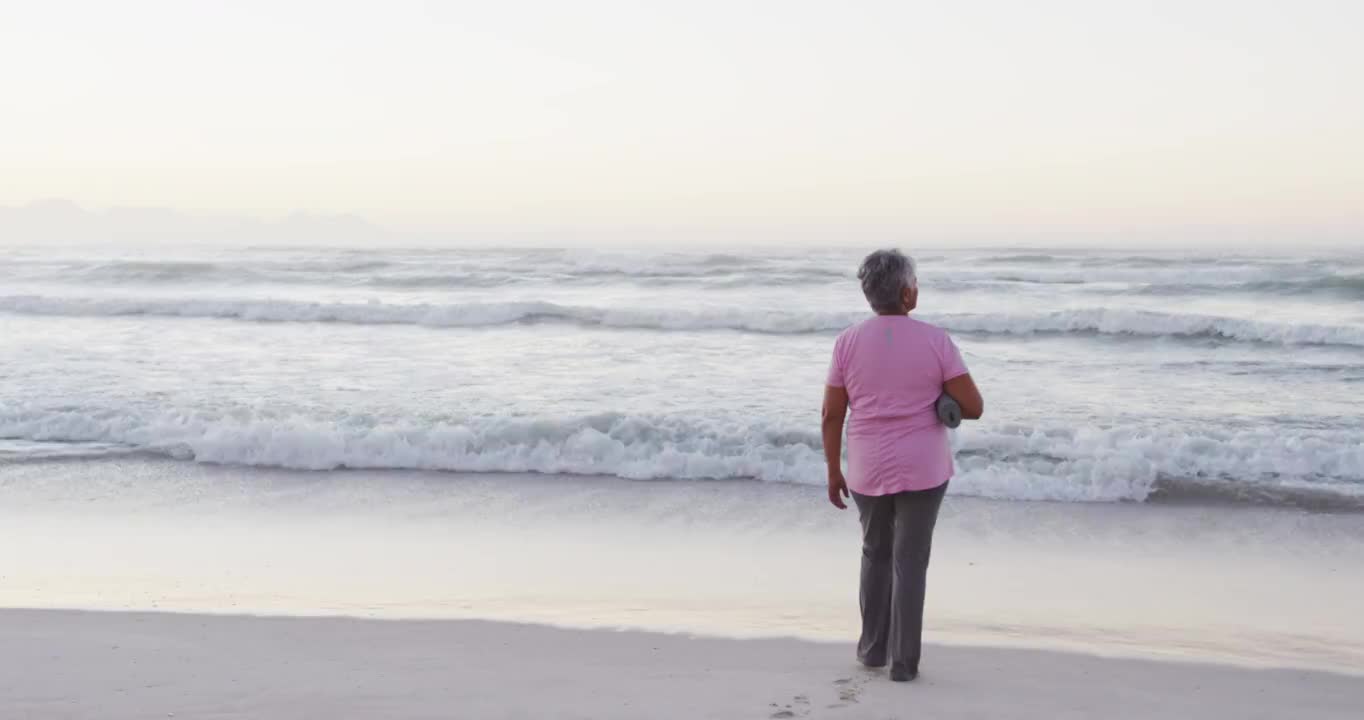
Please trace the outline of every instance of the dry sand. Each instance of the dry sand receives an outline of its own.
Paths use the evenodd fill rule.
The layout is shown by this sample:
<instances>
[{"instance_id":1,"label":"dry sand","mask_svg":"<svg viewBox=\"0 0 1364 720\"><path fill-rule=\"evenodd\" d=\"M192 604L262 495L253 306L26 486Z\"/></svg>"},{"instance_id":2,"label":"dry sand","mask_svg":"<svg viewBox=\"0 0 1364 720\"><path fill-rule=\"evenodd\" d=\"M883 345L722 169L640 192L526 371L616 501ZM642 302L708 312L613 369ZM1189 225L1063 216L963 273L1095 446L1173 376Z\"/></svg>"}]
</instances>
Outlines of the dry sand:
<instances>
[{"instance_id":1,"label":"dry sand","mask_svg":"<svg viewBox=\"0 0 1364 720\"><path fill-rule=\"evenodd\" d=\"M785 640L736 640L469 621L404 621L28 610L0 610L0 716L7 720L161 718L848 718L1359 718L1364 710L1364 677L1308 671L1249 668L1185 662L1103 658L1055 651L941 646L929 647L920 681L903 686L855 665L847 645Z\"/></svg>"}]
</instances>

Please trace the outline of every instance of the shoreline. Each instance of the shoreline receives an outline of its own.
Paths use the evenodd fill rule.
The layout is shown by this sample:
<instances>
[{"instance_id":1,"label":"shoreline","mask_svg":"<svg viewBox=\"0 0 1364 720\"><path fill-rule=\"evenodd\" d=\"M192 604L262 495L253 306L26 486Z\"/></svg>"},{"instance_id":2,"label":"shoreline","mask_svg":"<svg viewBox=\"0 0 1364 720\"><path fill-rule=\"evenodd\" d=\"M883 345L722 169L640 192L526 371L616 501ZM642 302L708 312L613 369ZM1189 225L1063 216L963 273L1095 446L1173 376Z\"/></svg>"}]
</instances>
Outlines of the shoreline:
<instances>
[{"instance_id":1,"label":"shoreline","mask_svg":"<svg viewBox=\"0 0 1364 720\"><path fill-rule=\"evenodd\" d=\"M0 606L310 616L478 619L583 628L619 627L733 637L794 637L842 641L856 634L859 537L855 515L830 509L819 488L758 483L638 482L577 476L278 471L132 460L0 467ZM1291 510L1012 502L950 496L942 509L930 572L926 640L956 644L1024 646L1149 658L1190 657L1248 667L1364 668L1364 621L1349 609L1364 601L1364 578L1351 570L1364 560L1364 530L1353 516Z\"/></svg>"},{"instance_id":2,"label":"shoreline","mask_svg":"<svg viewBox=\"0 0 1364 720\"><path fill-rule=\"evenodd\" d=\"M922 678L913 684L897 684L854 663L852 643L823 643L786 639L746 640L628 631L563 629L531 624L457 620L400 620L0 609L0 707L7 716L30 718L309 718L313 717L494 718L883 718L889 716L1054 718L1061 717L1353 718L1364 701L1364 678L1298 669L1256 669L1188 660L1121 659L1050 650L932 644L926 646Z\"/></svg>"},{"instance_id":3,"label":"shoreline","mask_svg":"<svg viewBox=\"0 0 1364 720\"><path fill-rule=\"evenodd\" d=\"M1325 515L1364 515L1364 490L1352 493L1340 488L1278 485L1256 481L1239 481L1222 478L1180 478L1160 475L1144 499L1088 500L1009 498L949 491L948 497L983 503L1017 504L1041 507L1148 507L1154 509L1260 510L1298 512ZM290 475L305 477L387 474L417 478L444 477L454 481L470 478L504 478L510 481L526 480L539 481L559 479L584 483L635 483L653 485L759 486L801 489L815 488L822 491L823 485L789 481L772 481L750 476L703 478L667 477L636 479L608 473L593 474L528 470L452 470L417 468L351 467L343 465L331 468L312 469L270 465L258 465L180 458L143 448L127 448L114 453L102 450L88 454L53 455L28 458L0 456L0 466L77 467L107 462L159 464L180 464L210 472L248 474L252 473ZM0 444L13 439L0 437Z\"/></svg>"}]
</instances>

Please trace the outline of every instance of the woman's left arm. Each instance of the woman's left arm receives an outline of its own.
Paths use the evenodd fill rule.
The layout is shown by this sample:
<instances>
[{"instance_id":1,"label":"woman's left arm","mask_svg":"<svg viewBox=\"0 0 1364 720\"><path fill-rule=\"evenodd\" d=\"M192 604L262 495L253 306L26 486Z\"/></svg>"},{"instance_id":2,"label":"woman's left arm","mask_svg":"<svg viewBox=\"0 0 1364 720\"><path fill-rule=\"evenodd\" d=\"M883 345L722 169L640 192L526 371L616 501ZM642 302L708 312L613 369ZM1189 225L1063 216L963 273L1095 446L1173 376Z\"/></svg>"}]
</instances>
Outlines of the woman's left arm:
<instances>
[{"instance_id":1,"label":"woman's left arm","mask_svg":"<svg viewBox=\"0 0 1364 720\"><path fill-rule=\"evenodd\" d=\"M844 499L849 496L841 465L843 431L847 413L849 401L846 388L826 385L822 413L822 436L828 476L828 494L830 502L839 509L847 509Z\"/></svg>"}]
</instances>

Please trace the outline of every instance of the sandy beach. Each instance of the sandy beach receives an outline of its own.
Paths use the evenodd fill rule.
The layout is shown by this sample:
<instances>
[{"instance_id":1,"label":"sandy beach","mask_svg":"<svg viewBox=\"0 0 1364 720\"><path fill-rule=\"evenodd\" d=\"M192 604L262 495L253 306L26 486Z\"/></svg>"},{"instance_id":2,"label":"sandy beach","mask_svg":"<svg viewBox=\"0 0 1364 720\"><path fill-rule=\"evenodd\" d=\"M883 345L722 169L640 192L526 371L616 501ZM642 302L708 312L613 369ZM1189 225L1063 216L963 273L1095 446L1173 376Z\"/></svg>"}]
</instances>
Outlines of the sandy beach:
<instances>
[{"instance_id":1,"label":"sandy beach","mask_svg":"<svg viewBox=\"0 0 1364 720\"><path fill-rule=\"evenodd\" d=\"M532 625L470 621L382 621L333 618L279 618L174 614L7 610L0 613L0 688L7 718L40 720L64 718L455 718L1105 718L1356 718L1364 699L1364 677L1285 669L1255 669L1203 663L1102 658L1076 653L1002 648L935 646L928 648L931 667L918 682L902 686L855 665L848 645L784 640L731 640L636 632L564 630Z\"/></svg>"},{"instance_id":2,"label":"sandy beach","mask_svg":"<svg viewBox=\"0 0 1364 720\"><path fill-rule=\"evenodd\" d=\"M308 473L130 461L29 463L0 467L0 608L0 624L0 718L501 718L1026 717L1356 717L1364 698L1364 627L1355 610L1364 599L1364 581L1352 570L1364 553L1358 516L1279 508L1022 503L948 498L931 576L924 675L908 688L865 672L854 662L857 536L854 516L823 507L818 488L747 483L637 483L607 478L374 472Z\"/></svg>"}]
</instances>

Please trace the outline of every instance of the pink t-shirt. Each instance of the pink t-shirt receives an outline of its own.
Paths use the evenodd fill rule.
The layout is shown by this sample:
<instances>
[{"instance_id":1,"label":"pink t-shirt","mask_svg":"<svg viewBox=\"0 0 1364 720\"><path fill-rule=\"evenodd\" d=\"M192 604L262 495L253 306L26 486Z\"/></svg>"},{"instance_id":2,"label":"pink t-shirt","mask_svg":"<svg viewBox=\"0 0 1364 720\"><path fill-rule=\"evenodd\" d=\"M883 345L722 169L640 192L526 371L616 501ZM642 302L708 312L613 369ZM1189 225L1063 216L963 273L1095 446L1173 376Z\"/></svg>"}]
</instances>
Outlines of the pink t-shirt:
<instances>
[{"instance_id":1,"label":"pink t-shirt","mask_svg":"<svg viewBox=\"0 0 1364 720\"><path fill-rule=\"evenodd\" d=\"M944 330L908 316L876 316L845 330L836 340L827 384L847 389L850 410L847 431L847 482L850 489L860 494L875 496L934 488L950 480L954 470L947 429L937 418L935 406L945 381L968 373L958 349Z\"/></svg>"}]
</instances>

